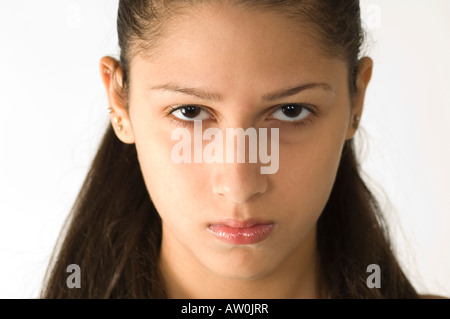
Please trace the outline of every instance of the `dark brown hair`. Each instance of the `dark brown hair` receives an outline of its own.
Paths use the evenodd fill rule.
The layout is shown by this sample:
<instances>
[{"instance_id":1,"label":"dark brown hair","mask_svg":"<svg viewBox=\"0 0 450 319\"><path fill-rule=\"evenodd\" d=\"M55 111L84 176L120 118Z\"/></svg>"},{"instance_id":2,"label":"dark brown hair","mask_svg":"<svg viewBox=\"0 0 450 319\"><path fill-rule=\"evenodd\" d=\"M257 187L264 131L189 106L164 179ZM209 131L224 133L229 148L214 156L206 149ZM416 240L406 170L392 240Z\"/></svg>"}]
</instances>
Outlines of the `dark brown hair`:
<instances>
[{"instance_id":1,"label":"dark brown hair","mask_svg":"<svg viewBox=\"0 0 450 319\"><path fill-rule=\"evenodd\" d=\"M118 140L111 125L106 132L79 194L66 223L67 228L61 233L62 245L55 247L53 259L49 266L41 294L41 298L165 298L164 283L158 271L158 259L161 240L161 220L148 194L139 165L135 145L125 144ZM324 210L318 221L317 238L319 261L319 279L318 286L322 297L341 298L418 298L417 293L401 269L390 244L389 233L378 203L360 176L360 169L354 150L354 140L345 141L335 182L331 194ZM356 73L364 36L361 25L359 0L292 0L280 1L258 0L228 0L233 3L251 9L275 10L289 18L294 19L314 37L324 53L339 57L348 63L350 96L356 93ZM149 54L163 35L166 25L182 8L193 7L199 3L210 5L225 1L173 0L120 0L117 23L121 51L119 65L123 73L123 82L117 87L123 99L127 100L130 83L130 60L137 54ZM81 289L69 289L66 284L67 275L66 267L74 263L81 267ZM378 264L381 269L381 288L368 288L366 281L369 274L365 271L370 264Z\"/></svg>"}]
</instances>

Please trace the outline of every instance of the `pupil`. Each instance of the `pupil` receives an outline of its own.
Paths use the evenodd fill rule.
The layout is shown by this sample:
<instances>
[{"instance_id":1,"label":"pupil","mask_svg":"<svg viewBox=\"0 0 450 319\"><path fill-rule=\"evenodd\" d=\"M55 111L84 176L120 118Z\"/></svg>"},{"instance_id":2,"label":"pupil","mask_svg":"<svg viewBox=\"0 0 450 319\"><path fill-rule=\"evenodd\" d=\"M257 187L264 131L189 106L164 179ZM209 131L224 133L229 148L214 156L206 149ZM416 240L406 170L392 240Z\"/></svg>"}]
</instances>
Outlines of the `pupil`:
<instances>
[{"instance_id":1,"label":"pupil","mask_svg":"<svg viewBox=\"0 0 450 319\"><path fill-rule=\"evenodd\" d=\"M189 117L194 118L199 114L199 109L197 107L193 106L186 106L188 107L184 107L181 109L181 113L185 116L189 118Z\"/></svg>"},{"instance_id":2,"label":"pupil","mask_svg":"<svg viewBox=\"0 0 450 319\"><path fill-rule=\"evenodd\" d=\"M298 116L301 112L302 111L302 107L295 105L287 105L283 107L283 113L288 116L294 117Z\"/></svg>"}]
</instances>

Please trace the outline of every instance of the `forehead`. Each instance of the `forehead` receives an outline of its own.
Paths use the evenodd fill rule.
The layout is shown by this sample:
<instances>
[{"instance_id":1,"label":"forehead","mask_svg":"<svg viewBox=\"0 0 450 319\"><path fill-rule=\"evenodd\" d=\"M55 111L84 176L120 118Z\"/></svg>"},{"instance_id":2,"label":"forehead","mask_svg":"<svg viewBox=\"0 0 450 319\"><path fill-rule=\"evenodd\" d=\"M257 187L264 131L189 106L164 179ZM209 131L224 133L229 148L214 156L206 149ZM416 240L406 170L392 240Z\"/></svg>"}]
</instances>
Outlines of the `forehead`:
<instances>
[{"instance_id":1,"label":"forehead","mask_svg":"<svg viewBox=\"0 0 450 319\"><path fill-rule=\"evenodd\" d=\"M190 85L211 86L229 83L239 86L239 83L259 83L264 86L268 82L288 85L313 75L326 77L336 70L343 71L341 59L328 56L323 53L307 26L286 17L277 11L248 9L232 5L224 5L220 7L201 6L184 10L166 24L162 38L158 39L156 47L144 57L139 55L131 62L132 73L146 77L151 81L155 79L155 75L172 80L174 76L187 81Z\"/></svg>"}]
</instances>

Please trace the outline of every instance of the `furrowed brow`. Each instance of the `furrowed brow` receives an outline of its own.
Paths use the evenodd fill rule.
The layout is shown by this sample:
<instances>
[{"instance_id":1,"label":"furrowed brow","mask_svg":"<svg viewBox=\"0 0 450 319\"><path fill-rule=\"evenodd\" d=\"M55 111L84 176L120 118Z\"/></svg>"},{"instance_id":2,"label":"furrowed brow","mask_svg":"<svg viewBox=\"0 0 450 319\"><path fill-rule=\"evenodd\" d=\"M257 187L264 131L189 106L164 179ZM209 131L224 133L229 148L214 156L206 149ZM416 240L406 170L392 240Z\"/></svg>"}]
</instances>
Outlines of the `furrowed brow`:
<instances>
[{"instance_id":1,"label":"furrowed brow","mask_svg":"<svg viewBox=\"0 0 450 319\"><path fill-rule=\"evenodd\" d=\"M316 88L323 89L329 91L333 91L333 90L332 86L326 83L307 83L309 84L305 84L287 89L282 90L272 93L270 93L263 95L262 100L266 102L272 102L285 98L295 95L305 90L312 89L318 89Z\"/></svg>"},{"instance_id":2,"label":"furrowed brow","mask_svg":"<svg viewBox=\"0 0 450 319\"><path fill-rule=\"evenodd\" d=\"M183 87L180 85L173 83L164 84L151 87L151 90L159 90L180 93L193 96L203 100L214 101L223 101L223 96L221 95L202 88L197 88ZM310 89L317 89L317 88L329 91L333 91L332 86L326 83L310 83L270 93L264 94L261 101L268 102L272 102L288 97L295 95L305 90Z\"/></svg>"},{"instance_id":3,"label":"furrowed brow","mask_svg":"<svg viewBox=\"0 0 450 319\"><path fill-rule=\"evenodd\" d=\"M151 90L159 90L175 92L181 93L193 96L203 100L214 101L219 101L223 100L223 97L219 94L210 92L210 91L203 89L199 88L195 88L183 87L177 84L173 83L166 83L168 84L159 85L152 87Z\"/></svg>"}]
</instances>

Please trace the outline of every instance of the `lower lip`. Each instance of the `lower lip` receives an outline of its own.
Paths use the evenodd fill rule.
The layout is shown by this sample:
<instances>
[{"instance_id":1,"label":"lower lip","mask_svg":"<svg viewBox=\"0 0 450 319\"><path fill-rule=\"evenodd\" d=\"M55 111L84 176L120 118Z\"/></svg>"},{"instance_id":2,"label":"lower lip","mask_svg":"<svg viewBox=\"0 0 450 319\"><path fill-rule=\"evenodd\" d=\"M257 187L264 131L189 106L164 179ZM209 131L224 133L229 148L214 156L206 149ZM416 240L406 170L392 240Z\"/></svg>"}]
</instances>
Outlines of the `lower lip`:
<instances>
[{"instance_id":1,"label":"lower lip","mask_svg":"<svg viewBox=\"0 0 450 319\"><path fill-rule=\"evenodd\" d=\"M210 225L209 230L218 238L222 241L230 244L239 245L246 245L255 244L262 241L268 237L271 233L273 229L273 224L258 224L251 227L243 228L232 227L225 225Z\"/></svg>"}]
</instances>

